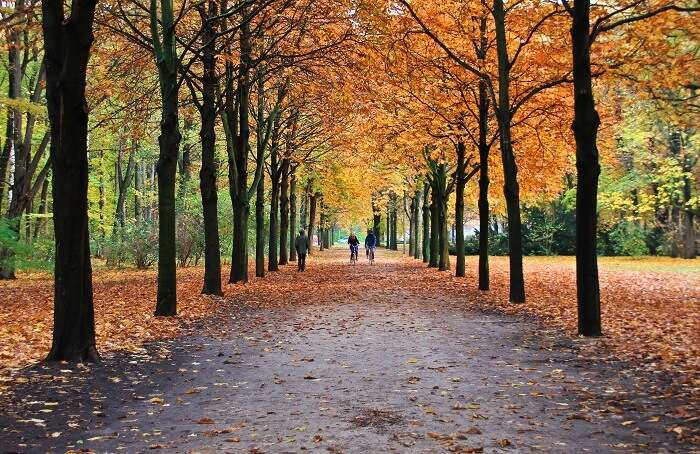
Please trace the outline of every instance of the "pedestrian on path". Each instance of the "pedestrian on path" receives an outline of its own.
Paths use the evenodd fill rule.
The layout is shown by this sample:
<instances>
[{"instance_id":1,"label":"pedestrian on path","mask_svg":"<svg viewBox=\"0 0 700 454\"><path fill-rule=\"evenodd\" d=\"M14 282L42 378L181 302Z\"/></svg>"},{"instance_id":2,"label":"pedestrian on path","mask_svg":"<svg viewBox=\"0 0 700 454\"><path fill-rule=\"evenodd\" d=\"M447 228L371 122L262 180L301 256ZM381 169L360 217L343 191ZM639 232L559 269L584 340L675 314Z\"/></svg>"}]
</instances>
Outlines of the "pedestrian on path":
<instances>
[{"instance_id":1,"label":"pedestrian on path","mask_svg":"<svg viewBox=\"0 0 700 454\"><path fill-rule=\"evenodd\" d=\"M298 271L305 271L305 262L306 258L309 248L309 239L304 230L305 229L301 229L295 241L295 247L298 257Z\"/></svg>"}]
</instances>

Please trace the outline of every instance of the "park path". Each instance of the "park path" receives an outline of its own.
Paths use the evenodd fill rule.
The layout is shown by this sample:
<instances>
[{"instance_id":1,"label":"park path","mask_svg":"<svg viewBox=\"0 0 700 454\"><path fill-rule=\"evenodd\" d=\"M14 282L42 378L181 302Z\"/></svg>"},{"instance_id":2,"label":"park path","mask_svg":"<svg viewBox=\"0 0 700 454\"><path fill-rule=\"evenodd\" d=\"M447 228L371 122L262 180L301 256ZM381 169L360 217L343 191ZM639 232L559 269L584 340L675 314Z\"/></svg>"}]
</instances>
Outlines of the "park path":
<instances>
[{"instance_id":1,"label":"park path","mask_svg":"<svg viewBox=\"0 0 700 454\"><path fill-rule=\"evenodd\" d=\"M448 289L443 292L425 282L423 266L380 250L376 265L348 265L345 250L329 250L310 258L307 273L299 274L290 266L243 291L232 292L232 306L201 328L201 334L148 344L144 353L109 355L98 367L39 366L26 370L27 383L19 386L0 414L0 452L59 452L87 450L98 452L229 452L252 453L333 452L338 453L429 452L687 452L691 447L676 444L676 434L665 431L658 415L669 414L671 407L614 364L597 364L581 355L581 340L572 340L527 318L468 311Z\"/></svg>"}]
</instances>

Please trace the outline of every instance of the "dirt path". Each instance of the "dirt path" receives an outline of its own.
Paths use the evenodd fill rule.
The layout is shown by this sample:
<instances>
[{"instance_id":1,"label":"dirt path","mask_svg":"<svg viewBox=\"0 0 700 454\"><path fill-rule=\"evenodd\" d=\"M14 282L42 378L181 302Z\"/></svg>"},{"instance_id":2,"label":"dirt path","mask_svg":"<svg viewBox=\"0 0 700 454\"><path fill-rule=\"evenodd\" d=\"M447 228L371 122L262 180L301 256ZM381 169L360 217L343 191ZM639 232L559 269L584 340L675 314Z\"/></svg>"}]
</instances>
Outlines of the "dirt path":
<instances>
[{"instance_id":1,"label":"dirt path","mask_svg":"<svg viewBox=\"0 0 700 454\"><path fill-rule=\"evenodd\" d=\"M455 297L421 290L421 266L378 254L378 265L347 265L344 251L331 251L309 261L309 271L299 276L291 267L269 277L253 291L238 293L233 306L198 336L150 344L143 355L114 355L86 371L76 367L39 365L24 372L25 380L0 412L0 452L62 452L87 448L98 452L293 452L527 452L540 450L548 452L687 452L693 447L677 444L677 434L664 429L675 404L660 398L665 377L657 377L658 389L648 389L647 380L626 375L623 365L597 364L580 355L583 341L568 339L525 318L466 311Z\"/></svg>"}]
</instances>

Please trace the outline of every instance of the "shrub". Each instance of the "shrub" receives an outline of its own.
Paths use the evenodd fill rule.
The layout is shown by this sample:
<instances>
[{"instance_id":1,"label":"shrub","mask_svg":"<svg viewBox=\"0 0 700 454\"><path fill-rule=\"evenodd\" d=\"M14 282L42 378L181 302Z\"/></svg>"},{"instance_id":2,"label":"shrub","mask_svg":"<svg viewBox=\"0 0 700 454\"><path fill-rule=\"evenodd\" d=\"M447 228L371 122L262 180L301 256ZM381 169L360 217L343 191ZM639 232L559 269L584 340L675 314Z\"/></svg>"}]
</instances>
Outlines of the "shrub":
<instances>
[{"instance_id":1,"label":"shrub","mask_svg":"<svg viewBox=\"0 0 700 454\"><path fill-rule=\"evenodd\" d=\"M639 256L649 254L649 249L646 242L646 236L641 228L632 222L626 221L621 221L609 234L609 240L612 251L615 255L626 256Z\"/></svg>"}]
</instances>

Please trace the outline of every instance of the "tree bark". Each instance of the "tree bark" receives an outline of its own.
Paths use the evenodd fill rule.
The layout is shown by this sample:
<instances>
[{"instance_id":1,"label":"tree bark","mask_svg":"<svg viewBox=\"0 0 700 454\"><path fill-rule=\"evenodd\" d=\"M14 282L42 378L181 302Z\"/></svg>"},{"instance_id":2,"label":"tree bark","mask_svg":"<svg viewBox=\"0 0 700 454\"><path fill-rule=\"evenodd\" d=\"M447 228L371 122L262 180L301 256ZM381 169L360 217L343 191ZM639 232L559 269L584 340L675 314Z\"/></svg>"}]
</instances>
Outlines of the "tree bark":
<instances>
[{"instance_id":1,"label":"tree bark","mask_svg":"<svg viewBox=\"0 0 700 454\"><path fill-rule=\"evenodd\" d=\"M290 195L289 200L289 211L290 215L289 230L289 261L293 262L297 261L295 243L294 245L297 226L297 202L296 179L295 170L292 170L290 177L290 187L289 191Z\"/></svg>"},{"instance_id":2,"label":"tree bark","mask_svg":"<svg viewBox=\"0 0 700 454\"><path fill-rule=\"evenodd\" d=\"M429 199L430 184L426 181L423 185L423 197L422 212L423 224L422 247L422 258L424 263L428 263L430 259L430 243L431 211Z\"/></svg>"},{"instance_id":3,"label":"tree bark","mask_svg":"<svg viewBox=\"0 0 700 454\"><path fill-rule=\"evenodd\" d=\"M421 189L416 189L414 197L415 198L414 209L412 214L414 219L414 226L415 232L413 240L413 255L414 259L421 259L422 245L420 240L421 236L421 205L422 193Z\"/></svg>"},{"instance_id":4,"label":"tree bark","mask_svg":"<svg viewBox=\"0 0 700 454\"><path fill-rule=\"evenodd\" d=\"M33 236L34 240L38 238L39 234L44 232L46 223L46 219L45 217L48 212L48 192L50 180L47 175L43 180L41 187L39 209L38 213L41 215L37 221L35 225Z\"/></svg>"},{"instance_id":5,"label":"tree bark","mask_svg":"<svg viewBox=\"0 0 700 454\"><path fill-rule=\"evenodd\" d=\"M479 218L479 290L489 290L489 254L488 250L489 240L489 209L488 192L490 180L488 175L489 169L488 157L489 153L489 148L487 144L488 124L488 97L486 93L486 84L482 81L479 88L480 92L479 121L480 125L479 140L479 153L480 157L479 178L479 196L478 200Z\"/></svg>"},{"instance_id":6,"label":"tree bark","mask_svg":"<svg viewBox=\"0 0 700 454\"><path fill-rule=\"evenodd\" d=\"M134 161L135 149L130 153L127 164L127 168L124 176L121 175L121 167L120 163L123 149L120 149L118 158L117 173L118 184L117 199L115 214L115 220L118 225L123 231L125 224L125 204L128 188L130 186L134 170Z\"/></svg>"},{"instance_id":7,"label":"tree bark","mask_svg":"<svg viewBox=\"0 0 700 454\"><path fill-rule=\"evenodd\" d=\"M51 350L46 359L53 361L94 361L99 359L95 344L95 330L88 225L88 168L87 151L88 109L85 94L87 65L93 40L92 28L96 1L86 0L74 3L69 18L64 17L64 3L57 1L42 1L43 33L45 47L47 103L50 126L50 151L52 162L53 217L56 246L54 276L54 322Z\"/></svg>"},{"instance_id":8,"label":"tree bark","mask_svg":"<svg viewBox=\"0 0 700 454\"><path fill-rule=\"evenodd\" d=\"M438 188L438 223L439 227L438 232L438 238L439 256L438 269L442 271L450 270L449 253L449 243L447 219L448 211L448 206L447 173L446 164L438 164L437 184Z\"/></svg>"},{"instance_id":9,"label":"tree bark","mask_svg":"<svg viewBox=\"0 0 700 454\"><path fill-rule=\"evenodd\" d=\"M216 132L216 91L218 80L216 74L215 25L208 19L218 14L217 2L210 0L206 11L202 10L207 19L203 17L204 31L202 38L203 43L202 58L203 73L202 84L202 102L200 106L201 123L200 128L200 136L202 151L201 166L199 174L203 216L204 240L204 278L202 294L222 296L221 275L220 243L218 221L217 166L215 156ZM137 217L141 208L136 208Z\"/></svg>"},{"instance_id":10,"label":"tree bark","mask_svg":"<svg viewBox=\"0 0 700 454\"><path fill-rule=\"evenodd\" d=\"M314 192L309 198L309 216L308 227L309 245L309 249L308 254L311 255L313 250L313 235L315 227L315 221L319 194Z\"/></svg>"},{"instance_id":11,"label":"tree bark","mask_svg":"<svg viewBox=\"0 0 700 454\"><path fill-rule=\"evenodd\" d=\"M282 162L281 171L280 196L280 222L279 245L279 265L288 265L288 252L289 248L288 235L290 220L289 191L289 181L290 163L289 158L284 158Z\"/></svg>"},{"instance_id":12,"label":"tree bark","mask_svg":"<svg viewBox=\"0 0 700 454\"><path fill-rule=\"evenodd\" d=\"M593 94L590 55L590 0L574 0L571 34L572 39L574 90L574 117L573 128L576 146L577 185L576 204L576 267L578 314L578 333L585 336L601 336L600 296L597 261L597 191L600 169L598 152L596 142L597 132L600 122L595 106Z\"/></svg>"},{"instance_id":13,"label":"tree bark","mask_svg":"<svg viewBox=\"0 0 700 454\"><path fill-rule=\"evenodd\" d=\"M512 148L511 131L511 121L509 89L510 75L510 65L507 46L505 24L505 14L503 0L494 0L493 7L493 14L496 32L499 84L497 115L500 132L500 144L504 178L504 197L506 201L508 221L509 256L510 302L518 304L525 302L525 288L524 284L521 217L519 201L519 187L517 179L517 166Z\"/></svg>"},{"instance_id":14,"label":"tree bark","mask_svg":"<svg viewBox=\"0 0 700 454\"><path fill-rule=\"evenodd\" d=\"M265 277L265 252L264 248L265 244L265 233L264 229L265 223L265 211L264 213L265 195L264 182L265 178L264 173L258 183L256 194L255 210L256 216L256 228L255 232L256 236L256 241L255 254L256 252L255 269L256 277ZM271 209L270 229L272 232L272 214L273 210ZM272 244L272 233L270 233L270 241ZM269 247L273 247L271 243Z\"/></svg>"},{"instance_id":15,"label":"tree bark","mask_svg":"<svg viewBox=\"0 0 700 454\"><path fill-rule=\"evenodd\" d=\"M173 6L172 0L161 0L161 15L159 19L155 7L151 12L151 32L154 43L154 55L158 69L162 104L159 143L159 158L156 165L158 193L158 226L159 230L158 259L158 280L157 299L155 316L176 316L176 273L175 190L177 164L181 135L179 129L179 106L178 59L176 47Z\"/></svg>"},{"instance_id":16,"label":"tree bark","mask_svg":"<svg viewBox=\"0 0 700 454\"><path fill-rule=\"evenodd\" d=\"M457 158L455 210L455 228L456 266L455 273L457 277L465 277L465 249L464 226L464 191L466 183L465 164L465 144L460 141L457 145Z\"/></svg>"},{"instance_id":17,"label":"tree bark","mask_svg":"<svg viewBox=\"0 0 700 454\"><path fill-rule=\"evenodd\" d=\"M429 267L438 267L439 257L440 252L439 245L439 234L440 230L439 213L439 196L438 191L434 184L431 184L431 200L429 209L430 211L430 235L429 258Z\"/></svg>"},{"instance_id":18,"label":"tree bark","mask_svg":"<svg viewBox=\"0 0 700 454\"><path fill-rule=\"evenodd\" d=\"M373 213L373 230L376 240L376 246L379 247L381 246L381 210L376 204L375 196L373 195L372 203Z\"/></svg>"},{"instance_id":19,"label":"tree bark","mask_svg":"<svg viewBox=\"0 0 700 454\"><path fill-rule=\"evenodd\" d=\"M271 155L270 173L271 177L270 211L269 218L269 236L268 259L268 271L278 271L278 236L280 233L280 226L278 221L279 217L280 177L280 170L276 152L273 148Z\"/></svg>"}]
</instances>

